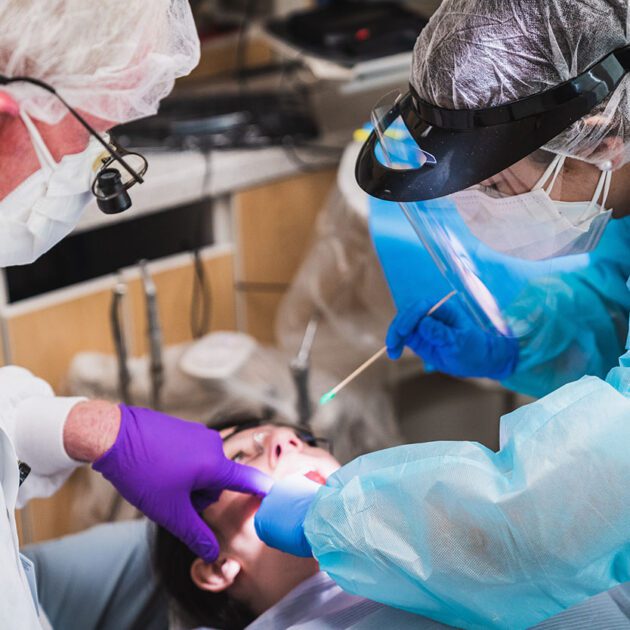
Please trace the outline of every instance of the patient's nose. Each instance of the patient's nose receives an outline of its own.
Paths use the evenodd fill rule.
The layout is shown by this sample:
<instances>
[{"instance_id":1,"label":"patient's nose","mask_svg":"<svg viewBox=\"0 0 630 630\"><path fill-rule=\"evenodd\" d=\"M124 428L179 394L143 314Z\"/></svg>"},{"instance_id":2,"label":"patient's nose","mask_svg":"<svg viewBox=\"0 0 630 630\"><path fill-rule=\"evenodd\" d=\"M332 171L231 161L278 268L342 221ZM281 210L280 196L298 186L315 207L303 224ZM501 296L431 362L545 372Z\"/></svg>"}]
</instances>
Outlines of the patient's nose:
<instances>
[{"instance_id":1,"label":"patient's nose","mask_svg":"<svg viewBox=\"0 0 630 630\"><path fill-rule=\"evenodd\" d=\"M276 467L280 458L289 452L301 452L304 446L303 442L297 437L292 429L285 427L276 427L271 430L269 438L269 463L272 470Z\"/></svg>"}]
</instances>

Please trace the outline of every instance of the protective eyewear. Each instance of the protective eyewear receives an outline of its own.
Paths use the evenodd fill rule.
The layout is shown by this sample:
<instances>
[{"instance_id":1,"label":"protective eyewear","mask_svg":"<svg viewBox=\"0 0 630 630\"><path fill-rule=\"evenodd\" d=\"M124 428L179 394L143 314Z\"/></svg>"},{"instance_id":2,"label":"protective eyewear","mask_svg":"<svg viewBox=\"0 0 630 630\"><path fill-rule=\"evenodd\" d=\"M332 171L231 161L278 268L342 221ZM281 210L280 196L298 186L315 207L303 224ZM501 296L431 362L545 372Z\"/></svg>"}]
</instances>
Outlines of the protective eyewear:
<instances>
[{"instance_id":1,"label":"protective eyewear","mask_svg":"<svg viewBox=\"0 0 630 630\"><path fill-rule=\"evenodd\" d=\"M509 103L485 109L452 110L435 106L421 99L412 86L405 95L395 98L387 97L376 106L372 116L374 128L361 150L356 165L356 178L361 188L370 195L387 201L410 202L440 198L482 182L529 155L587 114L613 92L630 69L630 45L610 53L578 76L546 91Z\"/></svg>"},{"instance_id":2,"label":"protective eyewear","mask_svg":"<svg viewBox=\"0 0 630 630\"><path fill-rule=\"evenodd\" d=\"M99 209L106 214L117 214L130 208L132 204L128 191L135 183L143 183L143 178L148 168L148 163L145 157L138 153L127 151L113 142L107 143L96 130L50 85L40 80L25 76L9 77L0 75L0 85L6 85L17 82L26 82L44 89L60 100L70 113L103 147L108 155L102 162L96 173L91 189L96 198Z\"/></svg>"},{"instance_id":3,"label":"protective eyewear","mask_svg":"<svg viewBox=\"0 0 630 630\"><path fill-rule=\"evenodd\" d=\"M522 338L540 326L547 310L554 310L552 286L559 273L572 273L588 266L612 214L605 204L611 173L602 172L582 203L563 203L562 185L572 185L558 160L554 165L539 165L531 158L523 160L588 113L614 91L630 68L630 46L614 51L574 79L542 93L501 106L476 110L448 110L425 103L412 88L405 95L389 94L374 107L371 121L373 130L360 153L356 167L357 181L366 192L381 201L373 206L372 224L394 220L401 209L427 252L476 325L489 333ZM499 178L522 168L521 159L532 172L530 186L523 194L505 195L486 186L493 177Z\"/></svg>"},{"instance_id":4,"label":"protective eyewear","mask_svg":"<svg viewBox=\"0 0 630 630\"><path fill-rule=\"evenodd\" d=\"M220 431L232 429L222 437L224 442L247 430L259 428L265 425L270 425L274 427L285 427L290 429L295 433L296 437L309 446L323 448L332 454L332 445L328 439L315 436L312 432L305 428L288 423L282 422L278 422L268 417L252 417L250 414L241 416L231 417L224 422L214 424L209 428Z\"/></svg>"}]
</instances>

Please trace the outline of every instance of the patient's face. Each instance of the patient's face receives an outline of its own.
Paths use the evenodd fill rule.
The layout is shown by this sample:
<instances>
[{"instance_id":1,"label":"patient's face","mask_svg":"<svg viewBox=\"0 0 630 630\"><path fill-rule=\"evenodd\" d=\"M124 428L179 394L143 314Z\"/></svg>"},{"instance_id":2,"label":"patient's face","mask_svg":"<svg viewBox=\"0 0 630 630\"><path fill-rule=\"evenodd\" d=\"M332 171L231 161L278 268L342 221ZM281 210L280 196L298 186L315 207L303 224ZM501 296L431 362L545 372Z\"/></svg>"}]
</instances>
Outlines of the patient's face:
<instances>
[{"instance_id":1,"label":"patient's face","mask_svg":"<svg viewBox=\"0 0 630 630\"><path fill-rule=\"evenodd\" d=\"M221 553L218 563L226 559L239 567L237 576L229 587L231 595L247 603L257 612L263 612L306 578L319 571L315 559L298 558L266 546L256 535L254 527L254 516L260 504L260 498L236 492L224 491L218 501L206 508L202 516L212 528L220 543ZM276 479L281 479L289 475L312 473L323 481L339 467L339 463L324 449L308 445L293 428L271 425L264 425L235 433L230 428L223 432L224 448L227 457L237 462L255 467Z\"/></svg>"}]
</instances>

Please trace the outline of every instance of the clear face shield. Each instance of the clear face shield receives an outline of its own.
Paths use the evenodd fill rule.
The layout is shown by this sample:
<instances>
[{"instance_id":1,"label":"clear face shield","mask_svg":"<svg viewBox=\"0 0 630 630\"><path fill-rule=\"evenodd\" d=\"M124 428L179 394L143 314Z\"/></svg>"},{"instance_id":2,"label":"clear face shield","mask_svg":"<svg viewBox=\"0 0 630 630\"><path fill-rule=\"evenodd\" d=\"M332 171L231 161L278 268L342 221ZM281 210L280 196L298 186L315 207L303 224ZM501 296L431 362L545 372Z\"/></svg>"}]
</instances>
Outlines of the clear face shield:
<instances>
[{"instance_id":1,"label":"clear face shield","mask_svg":"<svg viewBox=\"0 0 630 630\"><path fill-rule=\"evenodd\" d=\"M545 288L560 274L588 266L591 253L599 241L612 214L606 205L611 176L610 171L593 172L593 181L576 183L564 166L564 157L538 151L475 185L439 198L420 201L398 201L401 207L424 246L475 322L484 330L501 335L518 337L528 333L522 310L533 309L543 313L547 302ZM392 92L379 102L373 111L372 120L376 138L374 155L381 164L405 177L405 171L417 178L419 173L440 166L442 173L451 174L450 165L438 162L451 159L448 151L440 159L422 147L423 132L415 128L413 136L398 109L402 96ZM468 149L468 160L477 160L476 151L484 152L484 147ZM431 127L426 125L425 136L431 136Z\"/></svg>"}]
</instances>

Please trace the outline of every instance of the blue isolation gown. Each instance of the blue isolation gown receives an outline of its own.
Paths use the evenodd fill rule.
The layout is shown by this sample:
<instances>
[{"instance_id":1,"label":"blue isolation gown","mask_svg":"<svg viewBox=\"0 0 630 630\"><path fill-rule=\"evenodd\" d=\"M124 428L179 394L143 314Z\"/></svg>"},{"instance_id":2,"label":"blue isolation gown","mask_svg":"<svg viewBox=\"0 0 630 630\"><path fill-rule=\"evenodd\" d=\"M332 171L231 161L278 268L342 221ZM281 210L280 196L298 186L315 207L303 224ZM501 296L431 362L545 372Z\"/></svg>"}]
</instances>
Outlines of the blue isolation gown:
<instances>
[{"instance_id":1,"label":"blue isolation gown","mask_svg":"<svg viewBox=\"0 0 630 630\"><path fill-rule=\"evenodd\" d=\"M496 453L479 444L468 442L436 442L397 447L361 457L340 469L317 494L305 520L305 534L322 569L349 592L465 628L527 628L598 593L630 580L630 351L604 380L589 375L501 418L500 450Z\"/></svg>"},{"instance_id":2,"label":"blue isolation gown","mask_svg":"<svg viewBox=\"0 0 630 630\"><path fill-rule=\"evenodd\" d=\"M534 396L541 396L585 375L593 375L604 378L623 350L630 310L630 291L626 285L630 272L630 218L614 220L609 224L599 245L590 255L590 264L580 271L559 274L547 279L544 286L530 286L526 298L518 303L512 313L512 325L519 338L519 361L515 373L502 383L510 389Z\"/></svg>"},{"instance_id":3,"label":"blue isolation gown","mask_svg":"<svg viewBox=\"0 0 630 630\"><path fill-rule=\"evenodd\" d=\"M527 285L509 310L509 326L519 338L519 360L515 371L502 385L515 391L534 396L542 396L585 375L605 377L623 350L630 311L630 292L625 285L630 273L630 218L611 221L596 249L588 255L567 258L566 269L559 265L556 273ZM399 310L422 298L437 301L452 289L441 274L397 204L370 198L370 231L393 298Z\"/></svg>"},{"instance_id":4,"label":"blue isolation gown","mask_svg":"<svg viewBox=\"0 0 630 630\"><path fill-rule=\"evenodd\" d=\"M628 221L613 221L589 268L554 277L556 302L549 310L549 287L544 288L547 307L542 314L524 307L521 321L532 329L522 343L520 367L508 383L519 391L540 394L559 388L539 400L501 418L499 452L471 442L437 442L397 447L361 457L341 468L317 494L305 520L305 534L322 569L349 592L465 628L528 628L598 593L630 580L630 351L621 357L618 366L611 370L622 318L627 332L630 297L630 235ZM433 290L430 278L424 284L424 291ZM405 269L404 261L399 257L396 264ZM442 295L444 287L438 286L436 296Z\"/></svg>"}]
</instances>

